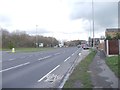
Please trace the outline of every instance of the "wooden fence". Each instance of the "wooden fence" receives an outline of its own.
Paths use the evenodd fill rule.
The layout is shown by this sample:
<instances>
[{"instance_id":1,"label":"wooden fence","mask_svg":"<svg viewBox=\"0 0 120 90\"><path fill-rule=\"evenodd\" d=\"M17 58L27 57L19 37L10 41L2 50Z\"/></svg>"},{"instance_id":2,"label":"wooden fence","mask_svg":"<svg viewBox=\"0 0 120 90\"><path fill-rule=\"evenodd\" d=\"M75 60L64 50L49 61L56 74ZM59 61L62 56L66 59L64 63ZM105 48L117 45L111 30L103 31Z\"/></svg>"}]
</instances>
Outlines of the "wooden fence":
<instances>
[{"instance_id":1,"label":"wooden fence","mask_svg":"<svg viewBox=\"0 0 120 90\"><path fill-rule=\"evenodd\" d=\"M105 40L105 51L107 55L116 55L120 54L120 40Z\"/></svg>"}]
</instances>

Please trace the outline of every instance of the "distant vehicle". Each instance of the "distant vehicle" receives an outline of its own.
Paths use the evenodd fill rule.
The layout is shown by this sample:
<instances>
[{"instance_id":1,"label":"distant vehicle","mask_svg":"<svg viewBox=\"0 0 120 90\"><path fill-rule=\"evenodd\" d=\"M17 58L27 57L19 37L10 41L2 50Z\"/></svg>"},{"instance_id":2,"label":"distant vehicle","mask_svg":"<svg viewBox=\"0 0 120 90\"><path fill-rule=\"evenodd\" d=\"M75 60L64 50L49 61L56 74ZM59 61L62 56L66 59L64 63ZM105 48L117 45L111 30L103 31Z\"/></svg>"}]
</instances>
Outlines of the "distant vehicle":
<instances>
[{"instance_id":1,"label":"distant vehicle","mask_svg":"<svg viewBox=\"0 0 120 90\"><path fill-rule=\"evenodd\" d=\"M81 45L77 45L78 48L81 48Z\"/></svg>"},{"instance_id":2,"label":"distant vehicle","mask_svg":"<svg viewBox=\"0 0 120 90\"><path fill-rule=\"evenodd\" d=\"M82 47L84 49L89 49L90 48L87 44L83 44Z\"/></svg>"},{"instance_id":3,"label":"distant vehicle","mask_svg":"<svg viewBox=\"0 0 120 90\"><path fill-rule=\"evenodd\" d=\"M59 44L59 47L64 47L64 44Z\"/></svg>"}]
</instances>

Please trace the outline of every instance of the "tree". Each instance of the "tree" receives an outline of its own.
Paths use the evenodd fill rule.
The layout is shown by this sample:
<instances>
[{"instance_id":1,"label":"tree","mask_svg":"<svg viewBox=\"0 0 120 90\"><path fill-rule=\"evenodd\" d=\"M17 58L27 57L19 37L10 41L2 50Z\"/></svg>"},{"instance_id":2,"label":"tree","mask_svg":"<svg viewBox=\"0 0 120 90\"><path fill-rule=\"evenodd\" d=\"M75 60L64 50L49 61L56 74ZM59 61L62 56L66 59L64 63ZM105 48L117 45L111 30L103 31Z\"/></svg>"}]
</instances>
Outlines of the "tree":
<instances>
[{"instance_id":1,"label":"tree","mask_svg":"<svg viewBox=\"0 0 120 90\"><path fill-rule=\"evenodd\" d=\"M116 39L120 39L120 33L116 33L115 37L113 38Z\"/></svg>"},{"instance_id":2,"label":"tree","mask_svg":"<svg viewBox=\"0 0 120 90\"><path fill-rule=\"evenodd\" d=\"M5 29L3 29L1 30L2 34L2 44L3 48L10 48L10 49L14 47L18 48L21 47L35 47L36 45L35 46L36 42L36 36L32 36L28 34L24 31L15 30L17 31L15 32L10 33ZM49 46L47 47L52 47L56 45L58 45L58 40L56 38L52 37L46 37L39 35L37 35L37 40L38 38L37 43L43 43L45 48L46 47Z\"/></svg>"},{"instance_id":3,"label":"tree","mask_svg":"<svg viewBox=\"0 0 120 90\"><path fill-rule=\"evenodd\" d=\"M106 38L106 40L112 40L111 36L109 35L107 35Z\"/></svg>"}]
</instances>

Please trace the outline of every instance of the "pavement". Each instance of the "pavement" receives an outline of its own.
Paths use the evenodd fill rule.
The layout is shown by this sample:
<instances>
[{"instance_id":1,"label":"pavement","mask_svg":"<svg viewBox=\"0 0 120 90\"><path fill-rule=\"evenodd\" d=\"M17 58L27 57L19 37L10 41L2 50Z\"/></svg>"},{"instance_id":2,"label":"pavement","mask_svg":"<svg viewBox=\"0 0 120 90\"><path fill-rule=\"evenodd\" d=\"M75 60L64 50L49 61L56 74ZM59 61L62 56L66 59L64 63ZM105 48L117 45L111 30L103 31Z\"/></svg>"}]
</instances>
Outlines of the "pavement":
<instances>
[{"instance_id":1,"label":"pavement","mask_svg":"<svg viewBox=\"0 0 120 90\"><path fill-rule=\"evenodd\" d=\"M84 50L82 49L81 53L78 54L78 56L72 65L68 70L66 74L64 76L61 82L61 83L58 88L63 88L63 87L65 83L69 78L69 77L72 73L76 66L87 56L90 52L89 50Z\"/></svg>"},{"instance_id":2,"label":"pavement","mask_svg":"<svg viewBox=\"0 0 120 90\"><path fill-rule=\"evenodd\" d=\"M93 60L93 61L90 65L89 70L90 68L91 76L92 84L94 89L97 88L102 88L100 89L107 88L119 88L120 89L119 85L118 85L120 82L119 80L115 75L106 64L105 61L105 55L103 51L97 51L97 53Z\"/></svg>"}]
</instances>

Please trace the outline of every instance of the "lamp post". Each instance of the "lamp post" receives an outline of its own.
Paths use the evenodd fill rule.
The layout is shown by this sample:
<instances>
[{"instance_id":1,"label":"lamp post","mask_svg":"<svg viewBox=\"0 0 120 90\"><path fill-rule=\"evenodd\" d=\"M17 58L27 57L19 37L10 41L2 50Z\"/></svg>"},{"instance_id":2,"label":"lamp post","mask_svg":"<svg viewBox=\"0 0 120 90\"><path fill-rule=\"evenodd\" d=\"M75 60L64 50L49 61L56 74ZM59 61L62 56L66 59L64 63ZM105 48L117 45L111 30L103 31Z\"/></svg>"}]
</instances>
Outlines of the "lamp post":
<instances>
[{"instance_id":1,"label":"lamp post","mask_svg":"<svg viewBox=\"0 0 120 90\"><path fill-rule=\"evenodd\" d=\"M93 0L92 1L92 17L93 23L92 21L93 31L93 49L95 47L95 43L94 36L94 5Z\"/></svg>"},{"instance_id":2,"label":"lamp post","mask_svg":"<svg viewBox=\"0 0 120 90\"><path fill-rule=\"evenodd\" d=\"M37 29L38 25L36 25L36 49L38 47L38 43L37 34Z\"/></svg>"}]
</instances>

